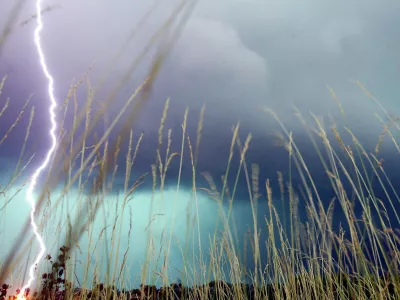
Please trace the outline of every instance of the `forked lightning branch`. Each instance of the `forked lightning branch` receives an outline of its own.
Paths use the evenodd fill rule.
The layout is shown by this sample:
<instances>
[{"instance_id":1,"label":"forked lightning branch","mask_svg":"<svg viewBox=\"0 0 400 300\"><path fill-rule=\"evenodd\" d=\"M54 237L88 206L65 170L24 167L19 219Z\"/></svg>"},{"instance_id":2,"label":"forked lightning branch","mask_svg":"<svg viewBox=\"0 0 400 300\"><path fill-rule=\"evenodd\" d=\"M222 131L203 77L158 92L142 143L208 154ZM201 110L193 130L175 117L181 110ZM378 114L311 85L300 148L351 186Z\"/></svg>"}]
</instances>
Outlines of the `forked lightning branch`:
<instances>
[{"instance_id":1,"label":"forked lightning branch","mask_svg":"<svg viewBox=\"0 0 400 300\"><path fill-rule=\"evenodd\" d=\"M39 165L31 177L26 196L28 201L31 206L30 221L31 226L37 241L39 244L40 250L31 266L29 270L29 280L22 289L19 295L19 299L24 299L25 292L31 285L35 279L35 266L39 264L45 253L46 247L42 237L38 231L38 228L35 219L36 202L34 198L34 190L39 176L44 169L49 165L50 159L55 149L57 143L55 131L57 126L55 110L57 103L54 94L54 80L49 71L46 61L41 42L41 33L43 28L42 11L42 0L36 0L35 4L37 19L37 24L34 33L34 41L37 50L39 62L48 84L48 100L40 103L40 105L46 105L48 102L48 111L50 123L49 129L48 131L51 138L51 144L41 165Z\"/></svg>"}]
</instances>

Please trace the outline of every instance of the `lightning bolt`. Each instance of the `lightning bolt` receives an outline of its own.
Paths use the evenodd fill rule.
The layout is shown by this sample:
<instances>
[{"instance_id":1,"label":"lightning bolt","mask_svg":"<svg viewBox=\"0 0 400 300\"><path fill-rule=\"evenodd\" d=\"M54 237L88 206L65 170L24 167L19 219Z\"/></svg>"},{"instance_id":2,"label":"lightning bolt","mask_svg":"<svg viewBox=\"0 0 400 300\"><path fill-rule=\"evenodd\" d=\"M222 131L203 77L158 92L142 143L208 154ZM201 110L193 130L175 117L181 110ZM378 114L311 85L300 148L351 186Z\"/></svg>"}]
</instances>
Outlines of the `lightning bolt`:
<instances>
[{"instance_id":1,"label":"lightning bolt","mask_svg":"<svg viewBox=\"0 0 400 300\"><path fill-rule=\"evenodd\" d=\"M48 69L41 44L40 34L43 28L42 13L42 0L36 0L37 25L34 32L34 40L37 50L41 67L48 81L48 94L50 102L49 111L51 126L49 131L51 138L51 145L42 164L36 169L31 178L30 184L27 191L27 199L31 206L31 211L30 216L32 229L40 247L40 251L36 257L34 262L29 269L29 279L26 285L22 289L18 297L20 299L25 299L24 293L31 285L35 278L34 270L44 255L46 250L46 246L41 235L40 235L34 216L36 208L33 192L37 182L37 179L43 170L48 166L51 156L55 150L57 143L55 132L57 125L55 111L57 104L54 94L54 88L53 86L54 80Z\"/></svg>"}]
</instances>

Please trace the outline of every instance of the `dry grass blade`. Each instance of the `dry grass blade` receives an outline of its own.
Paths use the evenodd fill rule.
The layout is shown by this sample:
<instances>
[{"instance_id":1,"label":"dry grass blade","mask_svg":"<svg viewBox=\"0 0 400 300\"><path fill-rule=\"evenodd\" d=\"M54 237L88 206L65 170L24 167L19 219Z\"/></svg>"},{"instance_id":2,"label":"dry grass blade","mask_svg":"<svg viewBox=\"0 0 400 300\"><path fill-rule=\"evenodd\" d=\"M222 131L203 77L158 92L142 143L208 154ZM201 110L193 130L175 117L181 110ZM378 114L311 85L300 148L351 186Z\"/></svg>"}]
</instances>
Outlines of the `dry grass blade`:
<instances>
[{"instance_id":1,"label":"dry grass blade","mask_svg":"<svg viewBox=\"0 0 400 300\"><path fill-rule=\"evenodd\" d=\"M14 122L10 127L3 137L0 141L0 146L6 140L8 136L11 132L17 125L21 119L24 113L26 108L30 101L31 97L32 96L30 96L25 103L22 108L15 121ZM8 105L8 100L7 103Z\"/></svg>"},{"instance_id":2,"label":"dry grass blade","mask_svg":"<svg viewBox=\"0 0 400 300\"><path fill-rule=\"evenodd\" d=\"M8 37L12 31L12 29L16 23L19 15L23 7L26 3L28 1L24 0L18 0L14 5L10 13L9 14L3 29L1 33L0 34L0 58L1 56L2 49Z\"/></svg>"}]
</instances>

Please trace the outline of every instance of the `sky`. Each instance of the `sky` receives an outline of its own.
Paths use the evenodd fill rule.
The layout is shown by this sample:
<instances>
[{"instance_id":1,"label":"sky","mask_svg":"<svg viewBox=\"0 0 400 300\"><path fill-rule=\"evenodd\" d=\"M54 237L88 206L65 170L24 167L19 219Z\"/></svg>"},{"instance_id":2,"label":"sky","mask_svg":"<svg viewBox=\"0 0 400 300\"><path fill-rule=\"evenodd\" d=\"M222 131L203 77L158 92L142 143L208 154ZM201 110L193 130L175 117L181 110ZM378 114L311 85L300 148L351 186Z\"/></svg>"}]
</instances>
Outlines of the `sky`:
<instances>
[{"instance_id":1,"label":"sky","mask_svg":"<svg viewBox=\"0 0 400 300\"><path fill-rule=\"evenodd\" d=\"M349 126L368 149L373 149L382 130L376 113L385 119L385 113L351 81L359 80L393 116L398 116L400 109L397 90L400 67L400 21L397 13L400 8L399 1L312 1L200 0L179 38L167 56L155 81L150 95L134 124L135 140L144 131L144 137L134 169L136 175L150 172L150 165L154 162L160 122L166 98L171 97L165 129L172 128L172 151L180 151L182 125L185 108L189 108L188 131L194 146L201 107L206 105L202 138L198 159L198 180L200 186L207 186L199 174L208 171L222 188L220 179L226 170L233 126L240 121L240 136L243 142L249 131L253 136L247 158L249 163L259 163L261 193L265 195L265 178L273 179L273 189L279 190L276 179L277 170L287 174L287 154L282 147L277 147L274 135L279 128L277 122L260 108L268 107L277 113L289 131L293 131L297 142L320 188L323 198L330 199L332 192L323 177L324 171L302 125L294 113L294 105L302 112L307 120L311 120L310 112L325 118L327 127L331 118L335 119L337 126ZM168 17L178 1L160 1L155 7L152 1L136 1L72 0L64 2L54 0L43 2L57 7L43 16L42 42L48 65L55 80L56 96L60 102L64 101L71 83L80 78L95 60L95 64L88 76L92 85L96 84L133 28L139 24L136 36L128 42L124 52L115 63L103 88L96 96L97 105L105 100L113 85L119 81L151 36ZM49 124L47 107L46 82L37 60L37 54L33 41L34 19L23 26L17 25L34 14L33 1L25 1L14 28L0 52L0 76L8 75L0 100L2 104L10 96L10 105L6 114L0 118L2 136L17 117L26 99L32 94L28 110L34 105L36 113L25 159L36 152L28 172L44 157L49 141L46 128ZM165 196L165 220L159 223L155 234L161 240L161 229L175 213L178 221L173 233L183 239L185 207L191 198L190 158L185 156L180 195L187 203L171 209L178 172L176 160L167 176L167 192ZM133 248L132 263L137 263L145 249L144 234L151 195L151 181L147 181L130 205L135 214L133 230L137 243ZM5 183L17 161L30 115L26 112L18 125L0 147L1 161ZM109 120L113 120L129 96L145 77L157 49L153 47L129 79L121 88L106 113ZM241 234L245 233L252 219L245 179L242 175L234 208L238 221L236 225ZM217 204L199 192L198 198L202 237L206 247L208 236L215 228L211 225L217 217ZM21 226L20 218L28 213L23 193L19 192L2 216L6 228ZM393 144L385 140L383 151L388 175L396 185L400 179L397 171L398 153ZM2 30L13 5L12 1L1 1L0 6L0 30ZM346 113L346 118L342 117L338 106L329 93L328 86L335 91ZM82 87L77 91L78 107L82 109L86 96L86 88ZM179 249L173 249L171 259L178 269L181 265ZM116 194L110 194L105 202L108 210L115 202ZM116 185L123 186L123 168L116 175ZM139 22L151 7L157 8L143 24ZM266 210L266 204L264 200L259 206L261 223ZM2 240L12 239L6 229L2 233ZM97 219L94 227L98 230L105 220ZM66 124L71 127L73 115L67 114ZM232 170L237 170L239 159L236 155ZM100 133L105 127L101 122L96 128ZM73 200L78 192L72 190L70 196ZM124 153L118 161L123 165ZM110 138L115 141L116 135L114 131ZM19 191L17 185L9 191ZM128 244L124 238L122 248ZM126 211L124 219L130 218ZM123 229L128 230L128 221Z\"/></svg>"}]
</instances>

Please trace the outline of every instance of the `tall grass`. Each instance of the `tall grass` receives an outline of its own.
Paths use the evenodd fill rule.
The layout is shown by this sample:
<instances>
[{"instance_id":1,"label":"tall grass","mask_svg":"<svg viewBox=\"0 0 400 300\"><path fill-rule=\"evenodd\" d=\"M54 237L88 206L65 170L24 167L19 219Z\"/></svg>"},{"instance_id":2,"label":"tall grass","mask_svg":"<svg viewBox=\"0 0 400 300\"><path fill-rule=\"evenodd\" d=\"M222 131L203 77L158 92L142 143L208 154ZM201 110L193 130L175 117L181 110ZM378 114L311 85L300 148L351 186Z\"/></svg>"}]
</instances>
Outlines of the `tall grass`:
<instances>
[{"instance_id":1,"label":"tall grass","mask_svg":"<svg viewBox=\"0 0 400 300\"><path fill-rule=\"evenodd\" d=\"M361 84L356 83L379 107L389 120L388 124L382 121L383 131L373 152L368 152L351 128L334 125L327 129L322 119L312 114L310 122L297 108L296 115L307 133L335 196L331 199L325 199L293 133L282 122L276 113L266 107L265 111L280 127L279 141L288 157L289 170L277 170L277 178L260 178L260 166L247 157L253 136L249 134L241 141L239 123L233 129L224 175L221 181L213 179L211 172L198 174L198 159L205 112L203 107L195 138L188 133L189 108L185 112L179 134L180 152L172 151L172 130L165 127L170 101L166 101L159 127L157 147L154 151L154 162L149 168L149 174L135 174L134 169L144 136L143 132L135 139L134 123L144 102L148 100L151 85L182 25L178 24L178 30L172 32L170 42L162 44L146 79L126 101L123 107L100 137L94 130L123 81L114 87L101 110L96 111L93 105L96 95L86 73L78 83L72 86L58 113L61 118L58 147L38 195L36 219L44 234L59 236L57 247L46 259L50 264L50 271L45 263L37 268L36 295L30 294L28 298L99 299L227 299L393 299L400 295L399 266L399 218L396 210L400 201L399 195L385 170L381 154L382 141L387 136L399 153L398 139L399 124ZM175 219L163 232L159 246L154 244L153 224L160 217L154 207L156 195L165 193L167 173L175 160L179 167L173 207L178 206L184 165L188 162L191 173L193 210L188 207L186 218L186 237L183 245L174 237ZM128 250L132 247L129 233L126 249L121 249L122 229L128 225L130 234L134 219L124 220L131 199L146 179L151 181L150 211L145 234L146 251L137 286L130 276ZM35 253L32 249L35 239L29 237L29 219L0 267L0 282L8 282L13 278L26 279L26 265ZM5 218L7 207L23 189L26 184L25 174L34 160L26 155L35 111L32 107L24 140L16 167L6 185L0 188L4 201L1 205L1 219ZM232 213L240 180L246 181L253 220L252 226L244 237L238 234L236 216ZM202 221L199 217L199 193L206 192L219 208L213 234L209 236L210 249L204 249L201 235ZM104 204L105 197L113 193L117 174L121 174L122 167L125 173L122 197L118 197L110 231L106 227L108 213ZM181 283L174 282L172 276L174 266L170 264L171 246L180 248L182 262ZM183 13L182 22L190 15L191 8L181 5L150 41L149 47L169 28L178 14ZM1 147L27 112L29 100L1 139ZM79 242L84 235L88 241L86 261L78 262ZM85 82L87 87L87 98L83 107L78 106L77 92ZM92 261L103 239L106 259ZM73 109L73 126L70 130L64 126L68 109ZM266 201L268 209L263 220L258 219L260 201ZM104 228L97 234L93 225L96 218L104 218ZM57 216L63 216L52 232L44 230ZM68 196L73 188L79 191L74 203L69 203ZM129 76L147 50L146 46L144 51L132 65L125 78ZM204 178L209 186L198 186L199 175ZM340 225L334 225L334 214L342 216ZM0 113L0 118L8 111L7 99ZM380 199L375 191L376 186L383 191L384 199ZM330 90L343 115L344 111L334 92ZM56 197L53 192L56 186L61 186L61 194ZM79 277L76 273L79 264L83 266L83 274ZM3 77L0 87L0 96L7 79ZM125 165L119 165L117 159L125 156ZM122 122L121 130L117 133L112 131ZM281 201L282 211L278 211L276 201ZM248 263L248 253L252 253L252 261ZM6 284L1 292L10 289Z\"/></svg>"}]
</instances>

